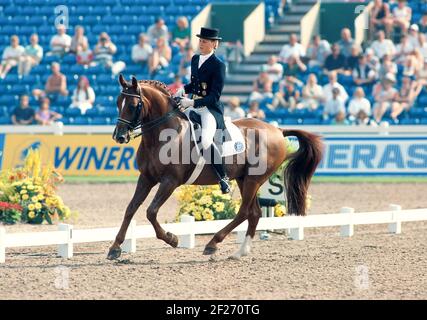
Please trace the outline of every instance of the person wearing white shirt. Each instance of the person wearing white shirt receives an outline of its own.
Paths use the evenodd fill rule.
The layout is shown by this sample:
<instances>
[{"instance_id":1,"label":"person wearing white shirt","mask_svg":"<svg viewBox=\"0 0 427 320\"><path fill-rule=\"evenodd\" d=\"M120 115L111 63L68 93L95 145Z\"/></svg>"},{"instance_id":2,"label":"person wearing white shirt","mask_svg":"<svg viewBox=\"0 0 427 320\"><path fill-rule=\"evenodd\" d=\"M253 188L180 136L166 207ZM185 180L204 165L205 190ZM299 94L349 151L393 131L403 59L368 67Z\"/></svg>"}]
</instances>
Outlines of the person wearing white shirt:
<instances>
[{"instance_id":1,"label":"person wearing white shirt","mask_svg":"<svg viewBox=\"0 0 427 320\"><path fill-rule=\"evenodd\" d=\"M409 33L408 38L409 36L409 41L415 49L420 47L419 38L419 28L417 24L412 24L409 29Z\"/></svg>"},{"instance_id":2,"label":"person wearing white shirt","mask_svg":"<svg viewBox=\"0 0 427 320\"><path fill-rule=\"evenodd\" d=\"M396 50L395 46L391 40L385 38L385 34L382 30L377 33L377 35L378 39L372 43L371 47L370 47L374 52L377 57L381 59L385 54L391 55L392 56L395 54Z\"/></svg>"},{"instance_id":3,"label":"person wearing white shirt","mask_svg":"<svg viewBox=\"0 0 427 320\"><path fill-rule=\"evenodd\" d=\"M11 41L11 45L7 47L6 48L3 53L2 57L2 61L0 65L0 79L4 79L9 71L14 67L17 66L19 61L21 57L24 53L25 51L24 47L20 46L19 43L19 38L15 35L13 35L10 40Z\"/></svg>"},{"instance_id":4,"label":"person wearing white shirt","mask_svg":"<svg viewBox=\"0 0 427 320\"><path fill-rule=\"evenodd\" d=\"M280 61L284 63L287 63L288 59L293 56L303 57L307 54L303 46L299 43L298 44L298 39L296 34L291 34L289 40L289 44L287 44L283 46L279 55Z\"/></svg>"},{"instance_id":5,"label":"person wearing white shirt","mask_svg":"<svg viewBox=\"0 0 427 320\"><path fill-rule=\"evenodd\" d=\"M64 25L60 24L57 28L57 35L53 36L50 42L51 52L50 50L49 55L57 55L61 57L66 53L69 51L71 45L72 39L69 35L66 34L66 30Z\"/></svg>"},{"instance_id":6,"label":"person wearing white shirt","mask_svg":"<svg viewBox=\"0 0 427 320\"><path fill-rule=\"evenodd\" d=\"M355 121L360 111L363 111L366 115L370 116L371 114L371 104L369 100L365 98L365 93L362 87L357 87L351 100L349 104L348 111L350 120Z\"/></svg>"},{"instance_id":7,"label":"person wearing white shirt","mask_svg":"<svg viewBox=\"0 0 427 320\"><path fill-rule=\"evenodd\" d=\"M228 101L228 105L224 108L224 117L229 117L232 121L235 120L240 119L245 117L245 112L240 106L240 101L238 97L233 97Z\"/></svg>"},{"instance_id":8,"label":"person wearing white shirt","mask_svg":"<svg viewBox=\"0 0 427 320\"><path fill-rule=\"evenodd\" d=\"M152 46L148 43L148 38L142 32L139 36L139 42L132 47L132 58L133 62L137 64L142 65L144 69L147 67L148 62L149 58L153 51L153 50Z\"/></svg>"},{"instance_id":9,"label":"person wearing white shirt","mask_svg":"<svg viewBox=\"0 0 427 320\"><path fill-rule=\"evenodd\" d=\"M277 83L282 79L283 73L283 67L280 63L276 62L278 61L277 56L273 55L269 58L268 62L264 67L264 68L268 74L273 83Z\"/></svg>"},{"instance_id":10,"label":"person wearing white shirt","mask_svg":"<svg viewBox=\"0 0 427 320\"><path fill-rule=\"evenodd\" d=\"M80 76L77 86L73 93L72 99L72 103L69 108L79 108L83 116L89 108L91 109L95 100L95 95L94 91L90 86L88 79L84 76Z\"/></svg>"},{"instance_id":11,"label":"person wearing white shirt","mask_svg":"<svg viewBox=\"0 0 427 320\"><path fill-rule=\"evenodd\" d=\"M393 24L398 26L402 31L402 33L406 33L410 24L412 16L412 9L408 6L406 4L406 0L398 0L398 6L393 9Z\"/></svg>"},{"instance_id":12,"label":"person wearing white shirt","mask_svg":"<svg viewBox=\"0 0 427 320\"><path fill-rule=\"evenodd\" d=\"M24 54L21 57L18 68L18 74L21 76L30 74L31 68L39 64L43 56L43 49L38 43L38 34L32 34L30 38L31 45L26 46Z\"/></svg>"},{"instance_id":13,"label":"person wearing white shirt","mask_svg":"<svg viewBox=\"0 0 427 320\"><path fill-rule=\"evenodd\" d=\"M405 34L401 36L401 41L396 47L396 49L395 62L399 64L403 64L406 58L406 56L414 52L414 48L415 49L409 40L409 37Z\"/></svg>"},{"instance_id":14,"label":"person wearing white shirt","mask_svg":"<svg viewBox=\"0 0 427 320\"><path fill-rule=\"evenodd\" d=\"M345 106L343 101L340 97L340 90L336 87L335 86L332 90L332 97L331 99L326 101L323 113L324 120L329 118L334 117L340 112L343 112L345 115Z\"/></svg>"},{"instance_id":15,"label":"person wearing white shirt","mask_svg":"<svg viewBox=\"0 0 427 320\"><path fill-rule=\"evenodd\" d=\"M344 104L348 99L348 94L343 86L337 82L337 76L336 72L331 72L328 77L329 79L329 83L324 86L323 87L323 91L324 101L329 101L333 99L333 89L335 88L339 90L339 92L338 99L342 101Z\"/></svg>"},{"instance_id":16,"label":"person wearing white shirt","mask_svg":"<svg viewBox=\"0 0 427 320\"><path fill-rule=\"evenodd\" d=\"M158 17L153 25L150 26L147 32L148 37L152 46L155 46L157 41L159 38L163 38L168 39L169 35L168 32L168 28L165 24L163 19L160 17Z\"/></svg>"}]
</instances>

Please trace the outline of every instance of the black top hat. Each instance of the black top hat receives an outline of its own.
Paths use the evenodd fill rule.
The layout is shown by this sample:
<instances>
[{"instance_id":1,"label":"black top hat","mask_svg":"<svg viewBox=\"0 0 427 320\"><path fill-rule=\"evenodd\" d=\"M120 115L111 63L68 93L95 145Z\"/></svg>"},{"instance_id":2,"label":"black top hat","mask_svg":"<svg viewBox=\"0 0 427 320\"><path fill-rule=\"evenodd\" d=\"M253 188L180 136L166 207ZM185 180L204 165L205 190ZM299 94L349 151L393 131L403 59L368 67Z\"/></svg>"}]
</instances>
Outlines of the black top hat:
<instances>
[{"instance_id":1,"label":"black top hat","mask_svg":"<svg viewBox=\"0 0 427 320\"><path fill-rule=\"evenodd\" d=\"M195 35L200 38L211 40L222 40L222 38L217 36L219 35L219 29L210 28L206 28L202 27L201 30L200 34Z\"/></svg>"}]
</instances>

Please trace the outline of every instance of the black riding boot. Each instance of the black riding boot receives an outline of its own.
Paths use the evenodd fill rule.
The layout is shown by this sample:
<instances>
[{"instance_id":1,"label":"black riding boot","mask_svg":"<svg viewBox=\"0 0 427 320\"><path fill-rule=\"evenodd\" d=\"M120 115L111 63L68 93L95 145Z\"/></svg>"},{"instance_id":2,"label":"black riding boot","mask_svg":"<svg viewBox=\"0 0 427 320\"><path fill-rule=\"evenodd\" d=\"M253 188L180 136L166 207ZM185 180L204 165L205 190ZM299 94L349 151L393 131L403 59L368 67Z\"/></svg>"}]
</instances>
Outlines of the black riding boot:
<instances>
[{"instance_id":1,"label":"black riding boot","mask_svg":"<svg viewBox=\"0 0 427 320\"><path fill-rule=\"evenodd\" d=\"M230 192L230 189L229 180L226 174L224 161L219 151L215 145L216 144L212 144L211 149L211 159L212 167L217 175L219 179L219 183L222 193L226 194Z\"/></svg>"}]
</instances>

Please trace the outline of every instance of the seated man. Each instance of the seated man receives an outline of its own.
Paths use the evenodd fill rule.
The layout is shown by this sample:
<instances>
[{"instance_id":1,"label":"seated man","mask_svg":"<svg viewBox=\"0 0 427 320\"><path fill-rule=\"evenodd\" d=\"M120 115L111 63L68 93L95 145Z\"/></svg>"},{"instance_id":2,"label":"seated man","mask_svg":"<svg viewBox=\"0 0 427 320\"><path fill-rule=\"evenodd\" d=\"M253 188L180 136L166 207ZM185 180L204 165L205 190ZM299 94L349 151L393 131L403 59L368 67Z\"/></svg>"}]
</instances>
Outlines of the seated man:
<instances>
[{"instance_id":1,"label":"seated man","mask_svg":"<svg viewBox=\"0 0 427 320\"><path fill-rule=\"evenodd\" d=\"M338 44L334 44L332 47L332 53L326 58L324 66L324 73L327 75L332 71L336 72L340 74L346 74L346 59L344 55L340 53L340 48Z\"/></svg>"},{"instance_id":2,"label":"seated man","mask_svg":"<svg viewBox=\"0 0 427 320\"><path fill-rule=\"evenodd\" d=\"M12 123L16 125L29 125L33 123L35 118L35 113L34 109L29 106L29 98L27 95L23 95L20 99L20 106L14 109L11 116Z\"/></svg>"}]
</instances>

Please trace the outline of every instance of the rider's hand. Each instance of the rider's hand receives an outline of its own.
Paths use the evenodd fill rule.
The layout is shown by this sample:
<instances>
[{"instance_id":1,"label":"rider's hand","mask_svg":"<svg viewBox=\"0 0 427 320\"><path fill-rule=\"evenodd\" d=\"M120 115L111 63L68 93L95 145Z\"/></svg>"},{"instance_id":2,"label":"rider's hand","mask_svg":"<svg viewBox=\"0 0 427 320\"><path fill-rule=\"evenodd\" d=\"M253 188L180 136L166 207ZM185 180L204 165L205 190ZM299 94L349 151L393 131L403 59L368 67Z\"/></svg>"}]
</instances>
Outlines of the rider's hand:
<instances>
[{"instance_id":1,"label":"rider's hand","mask_svg":"<svg viewBox=\"0 0 427 320\"><path fill-rule=\"evenodd\" d=\"M187 109L189 107L193 107L194 105L194 100L193 100L185 97L181 99L181 106L185 109Z\"/></svg>"},{"instance_id":2,"label":"rider's hand","mask_svg":"<svg viewBox=\"0 0 427 320\"><path fill-rule=\"evenodd\" d=\"M183 87L179 89L178 89L174 95L172 96L175 97L183 97L185 93L185 89Z\"/></svg>"}]
</instances>

